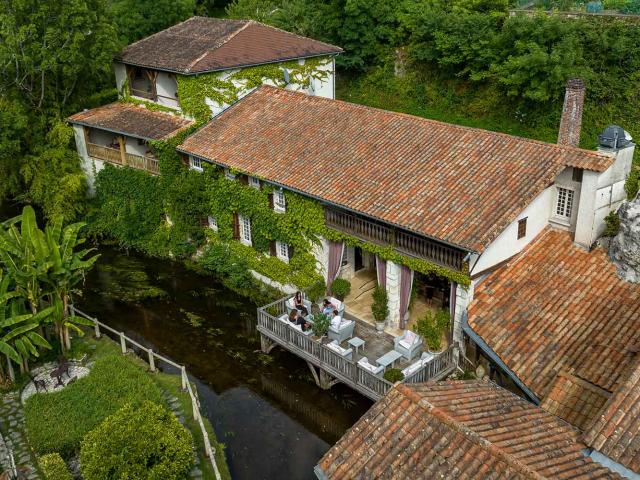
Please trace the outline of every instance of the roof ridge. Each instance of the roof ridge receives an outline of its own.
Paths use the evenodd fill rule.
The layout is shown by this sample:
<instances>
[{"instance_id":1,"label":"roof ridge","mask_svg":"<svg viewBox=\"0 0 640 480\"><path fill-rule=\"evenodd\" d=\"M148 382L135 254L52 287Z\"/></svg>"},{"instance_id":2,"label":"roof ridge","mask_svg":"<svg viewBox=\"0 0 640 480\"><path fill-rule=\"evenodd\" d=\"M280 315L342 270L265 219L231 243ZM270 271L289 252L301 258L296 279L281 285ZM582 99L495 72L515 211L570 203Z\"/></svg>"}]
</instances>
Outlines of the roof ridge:
<instances>
[{"instance_id":1,"label":"roof ridge","mask_svg":"<svg viewBox=\"0 0 640 480\"><path fill-rule=\"evenodd\" d=\"M252 24L253 20L236 20L228 19L228 20L245 22L241 27L231 32L213 47L209 48L201 55L187 66L185 72L190 72L192 68L196 66L199 62L213 51L220 48L226 44L238 34L244 30L250 25ZM211 18L209 17L197 17L200 18ZM219 19L222 20L227 20L225 19Z\"/></svg>"},{"instance_id":2,"label":"roof ridge","mask_svg":"<svg viewBox=\"0 0 640 480\"><path fill-rule=\"evenodd\" d=\"M463 434L466 438L475 443L485 450L493 456L497 457L518 472L529 478L540 480L544 480L544 477L503 450L464 424L459 422L439 408L434 405L404 384L397 384L395 388L406 397L422 408L429 414L436 417L440 421L457 432Z\"/></svg>"},{"instance_id":3,"label":"roof ridge","mask_svg":"<svg viewBox=\"0 0 640 480\"><path fill-rule=\"evenodd\" d=\"M605 153L567 145L563 145L501 132L475 127L471 127L418 116L403 112L399 112L346 101L338 99L334 99L318 96L312 96L301 92L290 90L286 90L269 85L262 85L257 89L267 89L280 90L288 94L295 94L304 96L314 101L327 102L337 102L357 108L376 111L389 115L406 117L419 120L428 123L448 126L467 131L477 131L484 132L503 137L518 139L525 142L541 145L549 146L562 151L567 151L580 152L598 158L610 158L611 156Z\"/></svg>"}]
</instances>

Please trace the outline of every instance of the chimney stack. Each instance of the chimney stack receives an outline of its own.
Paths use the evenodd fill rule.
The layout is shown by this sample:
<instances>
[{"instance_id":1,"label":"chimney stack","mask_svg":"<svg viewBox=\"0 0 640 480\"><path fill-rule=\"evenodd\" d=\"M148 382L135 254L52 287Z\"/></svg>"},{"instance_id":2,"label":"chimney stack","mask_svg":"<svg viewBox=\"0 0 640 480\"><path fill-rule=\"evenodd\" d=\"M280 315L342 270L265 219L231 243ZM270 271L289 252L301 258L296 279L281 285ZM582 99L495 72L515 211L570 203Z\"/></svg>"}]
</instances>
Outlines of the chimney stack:
<instances>
[{"instance_id":1,"label":"chimney stack","mask_svg":"<svg viewBox=\"0 0 640 480\"><path fill-rule=\"evenodd\" d=\"M580 137L585 91L585 85L582 79L578 78L567 79L565 96L559 131L557 144L577 147L579 143Z\"/></svg>"}]
</instances>

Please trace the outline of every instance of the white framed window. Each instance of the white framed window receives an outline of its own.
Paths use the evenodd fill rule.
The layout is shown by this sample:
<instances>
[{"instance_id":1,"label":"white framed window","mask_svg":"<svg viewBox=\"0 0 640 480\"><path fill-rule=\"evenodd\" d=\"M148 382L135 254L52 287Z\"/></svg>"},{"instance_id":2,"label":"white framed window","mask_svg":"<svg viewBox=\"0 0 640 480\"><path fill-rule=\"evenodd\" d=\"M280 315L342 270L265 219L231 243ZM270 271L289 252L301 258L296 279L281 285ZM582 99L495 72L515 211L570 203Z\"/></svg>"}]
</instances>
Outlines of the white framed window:
<instances>
[{"instance_id":1,"label":"white framed window","mask_svg":"<svg viewBox=\"0 0 640 480\"><path fill-rule=\"evenodd\" d=\"M281 213L286 212L286 203L284 191L282 189L274 190L273 195L274 211Z\"/></svg>"},{"instance_id":2,"label":"white framed window","mask_svg":"<svg viewBox=\"0 0 640 480\"><path fill-rule=\"evenodd\" d=\"M235 180L236 176L230 169L226 168L225 167L224 172L225 178L229 180Z\"/></svg>"},{"instance_id":3,"label":"white framed window","mask_svg":"<svg viewBox=\"0 0 640 480\"><path fill-rule=\"evenodd\" d=\"M289 259L289 245L283 242L277 241L276 242L276 254L279 259L284 261L288 263Z\"/></svg>"},{"instance_id":4,"label":"white framed window","mask_svg":"<svg viewBox=\"0 0 640 480\"><path fill-rule=\"evenodd\" d=\"M574 191L570 189L561 187L557 187L557 197L555 211L555 216L560 217L566 219L570 219L572 212L574 196Z\"/></svg>"},{"instance_id":5,"label":"white framed window","mask_svg":"<svg viewBox=\"0 0 640 480\"><path fill-rule=\"evenodd\" d=\"M240 230L240 241L244 244L250 246L252 245L251 232L251 223L249 218L238 214L238 218Z\"/></svg>"},{"instance_id":6,"label":"white framed window","mask_svg":"<svg viewBox=\"0 0 640 480\"><path fill-rule=\"evenodd\" d=\"M198 158L191 156L189 157L190 167L191 169L199 171L203 171L202 162L202 160Z\"/></svg>"},{"instance_id":7,"label":"white framed window","mask_svg":"<svg viewBox=\"0 0 640 480\"><path fill-rule=\"evenodd\" d=\"M212 230L216 232L218 231L218 227L217 220L215 217L209 216L207 218L208 223L208 227Z\"/></svg>"},{"instance_id":8,"label":"white framed window","mask_svg":"<svg viewBox=\"0 0 640 480\"><path fill-rule=\"evenodd\" d=\"M251 187L258 189L260 189L260 180L256 177L249 176L249 180L248 182Z\"/></svg>"}]
</instances>

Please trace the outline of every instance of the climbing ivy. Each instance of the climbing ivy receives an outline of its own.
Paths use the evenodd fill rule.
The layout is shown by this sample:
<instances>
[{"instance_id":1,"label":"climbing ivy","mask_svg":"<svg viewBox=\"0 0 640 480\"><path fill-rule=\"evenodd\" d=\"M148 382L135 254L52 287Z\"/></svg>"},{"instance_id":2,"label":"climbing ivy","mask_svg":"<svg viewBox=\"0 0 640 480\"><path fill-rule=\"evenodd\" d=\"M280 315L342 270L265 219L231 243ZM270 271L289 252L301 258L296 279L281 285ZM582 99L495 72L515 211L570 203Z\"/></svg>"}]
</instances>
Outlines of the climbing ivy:
<instances>
[{"instance_id":1,"label":"climbing ivy","mask_svg":"<svg viewBox=\"0 0 640 480\"><path fill-rule=\"evenodd\" d=\"M207 101L214 102L220 106L232 104L251 90L265 83L271 83L282 88L287 85L284 74L285 68L289 73L289 85L296 85L298 89L309 87L312 78L322 81L326 80L331 72L327 70L319 70L320 66L327 65L331 60L325 57L306 59L302 65L296 60L285 62L243 68L230 74L226 71L187 76L183 75L177 75L178 94L183 112L201 122L207 122L211 117L212 113Z\"/></svg>"}]
</instances>

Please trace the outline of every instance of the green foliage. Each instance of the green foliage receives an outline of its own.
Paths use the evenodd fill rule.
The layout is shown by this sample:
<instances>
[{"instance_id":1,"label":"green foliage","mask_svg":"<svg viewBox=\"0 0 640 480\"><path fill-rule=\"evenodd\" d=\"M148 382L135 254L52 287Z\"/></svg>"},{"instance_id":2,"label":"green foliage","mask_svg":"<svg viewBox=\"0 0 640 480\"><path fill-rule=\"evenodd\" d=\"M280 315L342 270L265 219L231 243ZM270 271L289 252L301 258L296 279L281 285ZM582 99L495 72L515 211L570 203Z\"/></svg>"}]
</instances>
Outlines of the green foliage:
<instances>
[{"instance_id":1,"label":"green foliage","mask_svg":"<svg viewBox=\"0 0 640 480\"><path fill-rule=\"evenodd\" d=\"M311 329L313 333L316 337L321 337L327 334L331 322L329 317L321 312L313 316L314 320L311 325Z\"/></svg>"},{"instance_id":2,"label":"green foliage","mask_svg":"<svg viewBox=\"0 0 640 480\"><path fill-rule=\"evenodd\" d=\"M386 290L377 284L373 291L373 301L371 306L371 310L373 315L376 322L382 322L386 321L389 313L388 306L388 296Z\"/></svg>"},{"instance_id":3,"label":"green foliage","mask_svg":"<svg viewBox=\"0 0 640 480\"><path fill-rule=\"evenodd\" d=\"M53 453L39 457L38 462L46 480L72 480L72 477L64 461L58 453Z\"/></svg>"},{"instance_id":4,"label":"green foliage","mask_svg":"<svg viewBox=\"0 0 640 480\"><path fill-rule=\"evenodd\" d=\"M417 321L413 329L417 334L423 337L429 349L435 351L439 351L442 346L442 337L446 330L450 324L450 315L448 311L444 309L438 309L435 313L431 310L428 310L424 317Z\"/></svg>"},{"instance_id":5,"label":"green foliage","mask_svg":"<svg viewBox=\"0 0 640 480\"><path fill-rule=\"evenodd\" d=\"M196 9L196 0L114 0L109 3L109 8L111 15L114 20L119 39L122 44L126 45L176 24L193 16Z\"/></svg>"},{"instance_id":6,"label":"green foliage","mask_svg":"<svg viewBox=\"0 0 640 480\"><path fill-rule=\"evenodd\" d=\"M326 285L323 278L321 280L306 289L306 297L314 303L318 303L326 293Z\"/></svg>"},{"instance_id":7,"label":"green foliage","mask_svg":"<svg viewBox=\"0 0 640 480\"><path fill-rule=\"evenodd\" d=\"M619 231L620 227L620 220L619 216L616 212L612 211L604 218L606 226L602 236L607 237L613 237L617 235Z\"/></svg>"},{"instance_id":8,"label":"green foliage","mask_svg":"<svg viewBox=\"0 0 640 480\"><path fill-rule=\"evenodd\" d=\"M27 132L28 121L29 119L26 110L19 102L4 98L0 94L0 179L0 205L4 198L17 195L21 192L21 178L19 174L20 166L20 158L26 147L24 137Z\"/></svg>"},{"instance_id":9,"label":"green foliage","mask_svg":"<svg viewBox=\"0 0 640 480\"><path fill-rule=\"evenodd\" d=\"M395 368L391 368L386 370L383 376L384 379L392 383L395 383L404 380L404 375L401 370Z\"/></svg>"},{"instance_id":10,"label":"green foliage","mask_svg":"<svg viewBox=\"0 0 640 480\"><path fill-rule=\"evenodd\" d=\"M640 170L635 165L632 169L625 182L625 189L627 196L627 200L633 200L637 195L640 188Z\"/></svg>"},{"instance_id":11,"label":"green foliage","mask_svg":"<svg viewBox=\"0 0 640 480\"><path fill-rule=\"evenodd\" d=\"M128 478L156 480L178 480L187 478L193 462L192 439L188 431L180 424L175 416L165 408L149 401L145 401L137 407L127 404L83 438L80 455L81 466L83 477L87 480L110 480L114 478Z\"/></svg>"},{"instance_id":12,"label":"green foliage","mask_svg":"<svg viewBox=\"0 0 640 480\"><path fill-rule=\"evenodd\" d=\"M290 84L295 84L298 89L308 87L312 78L325 82L329 74L328 70L319 70L318 67L326 64L330 60L322 58L307 58L301 66L297 60L249 67L238 70L230 75L226 72L216 72L197 75L177 75L178 94L183 112L193 117L199 122L203 123L209 120L213 114L206 102L207 98L221 106L226 106L234 103L253 89L269 81L278 86L282 87L286 85L284 74L285 68L289 73Z\"/></svg>"},{"instance_id":13,"label":"green foliage","mask_svg":"<svg viewBox=\"0 0 640 480\"><path fill-rule=\"evenodd\" d=\"M84 436L126 403L135 405L147 399L163 406L163 401L160 389L145 373L122 356L116 355L108 355L97 360L88 376L79 379L59 392L33 395L25 402L25 415L27 431L30 444L39 455L58 451L66 459L77 451Z\"/></svg>"},{"instance_id":14,"label":"green foliage","mask_svg":"<svg viewBox=\"0 0 640 480\"><path fill-rule=\"evenodd\" d=\"M351 284L348 280L340 278L336 278L333 282L331 286L331 291L333 295L338 299L342 301L347 296L348 296L351 290Z\"/></svg>"}]
</instances>

